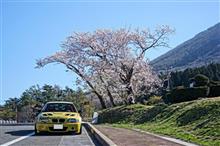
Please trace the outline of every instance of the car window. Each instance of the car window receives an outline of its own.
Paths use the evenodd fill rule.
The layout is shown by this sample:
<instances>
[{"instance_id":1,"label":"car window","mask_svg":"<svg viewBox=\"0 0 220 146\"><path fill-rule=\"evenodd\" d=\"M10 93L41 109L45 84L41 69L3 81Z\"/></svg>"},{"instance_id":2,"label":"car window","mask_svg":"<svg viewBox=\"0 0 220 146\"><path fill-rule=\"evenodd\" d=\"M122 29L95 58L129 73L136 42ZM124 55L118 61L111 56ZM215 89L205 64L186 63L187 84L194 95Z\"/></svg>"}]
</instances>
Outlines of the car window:
<instances>
[{"instance_id":1,"label":"car window","mask_svg":"<svg viewBox=\"0 0 220 146\"><path fill-rule=\"evenodd\" d=\"M73 104L63 103L48 103L50 104L46 104L42 111L43 112L77 112L77 111Z\"/></svg>"}]
</instances>

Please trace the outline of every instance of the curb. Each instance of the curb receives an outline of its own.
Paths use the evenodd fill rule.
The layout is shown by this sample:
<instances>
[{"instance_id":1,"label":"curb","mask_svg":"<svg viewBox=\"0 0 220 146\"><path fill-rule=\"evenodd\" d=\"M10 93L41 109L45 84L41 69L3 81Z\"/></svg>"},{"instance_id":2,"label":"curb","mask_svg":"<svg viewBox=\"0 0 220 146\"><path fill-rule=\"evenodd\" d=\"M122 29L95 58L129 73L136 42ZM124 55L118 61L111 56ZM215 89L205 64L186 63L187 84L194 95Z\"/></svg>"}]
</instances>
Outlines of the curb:
<instances>
[{"instance_id":1,"label":"curb","mask_svg":"<svg viewBox=\"0 0 220 146\"><path fill-rule=\"evenodd\" d=\"M117 146L114 142L102 133L91 124L86 122L83 123L83 124L87 129L91 134L92 132L92 134L102 145L103 146Z\"/></svg>"},{"instance_id":2,"label":"curb","mask_svg":"<svg viewBox=\"0 0 220 146\"><path fill-rule=\"evenodd\" d=\"M167 136L163 136L155 134L145 131L139 129L135 129L133 128L132 130L143 133L157 137L162 139L176 143L184 146L200 146L198 145L184 141L179 139L173 138Z\"/></svg>"}]
</instances>

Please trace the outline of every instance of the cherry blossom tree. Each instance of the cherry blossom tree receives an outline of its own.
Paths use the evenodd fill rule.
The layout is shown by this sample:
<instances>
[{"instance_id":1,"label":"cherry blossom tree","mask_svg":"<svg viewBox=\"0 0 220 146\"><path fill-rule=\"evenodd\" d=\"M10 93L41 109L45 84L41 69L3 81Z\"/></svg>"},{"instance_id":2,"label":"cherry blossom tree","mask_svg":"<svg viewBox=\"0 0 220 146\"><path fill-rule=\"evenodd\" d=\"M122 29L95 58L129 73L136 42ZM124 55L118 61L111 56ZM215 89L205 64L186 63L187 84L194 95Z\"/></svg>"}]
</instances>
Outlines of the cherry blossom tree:
<instances>
[{"instance_id":1,"label":"cherry blossom tree","mask_svg":"<svg viewBox=\"0 0 220 146\"><path fill-rule=\"evenodd\" d=\"M63 49L51 56L37 60L37 67L42 67L50 63L55 63L55 62L63 64L70 70L77 74L82 84L87 86L98 98L101 104L102 108L106 108L106 101L108 97L113 107L115 105L115 99L122 99L126 101L129 98L133 98L154 90L160 85L160 81L157 76L152 70L145 55L148 49L160 47L169 47L168 42L168 36L174 31L168 26L160 26L152 32L148 29L144 30L135 29L137 30L124 29L112 30L97 30L93 32L77 33L75 32L64 41L61 46Z\"/></svg>"}]
</instances>

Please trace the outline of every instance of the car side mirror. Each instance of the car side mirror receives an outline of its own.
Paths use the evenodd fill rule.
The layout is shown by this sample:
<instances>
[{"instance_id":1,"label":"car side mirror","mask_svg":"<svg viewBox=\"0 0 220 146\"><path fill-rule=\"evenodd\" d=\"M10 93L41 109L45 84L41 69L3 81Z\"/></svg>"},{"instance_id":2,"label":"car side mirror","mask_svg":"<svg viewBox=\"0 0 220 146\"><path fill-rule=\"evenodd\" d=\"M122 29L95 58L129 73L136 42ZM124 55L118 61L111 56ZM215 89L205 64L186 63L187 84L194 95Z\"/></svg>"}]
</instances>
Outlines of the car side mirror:
<instances>
[{"instance_id":1,"label":"car side mirror","mask_svg":"<svg viewBox=\"0 0 220 146\"><path fill-rule=\"evenodd\" d=\"M39 109L34 109L35 116L39 116L38 115L41 111L41 109L37 108Z\"/></svg>"},{"instance_id":2,"label":"car side mirror","mask_svg":"<svg viewBox=\"0 0 220 146\"><path fill-rule=\"evenodd\" d=\"M42 110L37 110L35 115L38 116L41 111Z\"/></svg>"},{"instance_id":3,"label":"car side mirror","mask_svg":"<svg viewBox=\"0 0 220 146\"><path fill-rule=\"evenodd\" d=\"M81 109L80 111L79 109L78 112L81 116L82 112Z\"/></svg>"}]
</instances>

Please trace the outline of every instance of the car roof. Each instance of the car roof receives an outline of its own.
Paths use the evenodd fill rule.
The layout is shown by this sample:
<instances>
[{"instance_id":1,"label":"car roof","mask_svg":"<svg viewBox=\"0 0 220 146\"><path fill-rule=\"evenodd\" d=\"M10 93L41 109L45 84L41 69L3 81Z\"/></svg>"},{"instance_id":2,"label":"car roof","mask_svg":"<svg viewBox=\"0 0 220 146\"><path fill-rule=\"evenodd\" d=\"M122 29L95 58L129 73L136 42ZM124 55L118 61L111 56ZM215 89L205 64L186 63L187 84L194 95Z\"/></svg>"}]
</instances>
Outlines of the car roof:
<instances>
[{"instance_id":1,"label":"car roof","mask_svg":"<svg viewBox=\"0 0 220 146\"><path fill-rule=\"evenodd\" d=\"M45 104L54 103L60 103L73 104L73 102L60 101L50 101L52 102L48 102Z\"/></svg>"}]
</instances>

